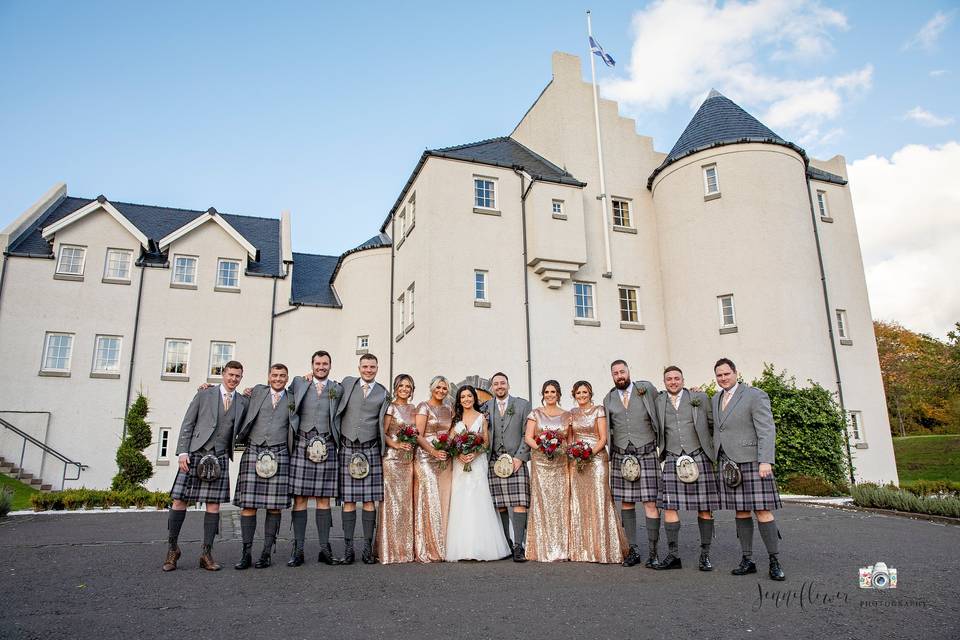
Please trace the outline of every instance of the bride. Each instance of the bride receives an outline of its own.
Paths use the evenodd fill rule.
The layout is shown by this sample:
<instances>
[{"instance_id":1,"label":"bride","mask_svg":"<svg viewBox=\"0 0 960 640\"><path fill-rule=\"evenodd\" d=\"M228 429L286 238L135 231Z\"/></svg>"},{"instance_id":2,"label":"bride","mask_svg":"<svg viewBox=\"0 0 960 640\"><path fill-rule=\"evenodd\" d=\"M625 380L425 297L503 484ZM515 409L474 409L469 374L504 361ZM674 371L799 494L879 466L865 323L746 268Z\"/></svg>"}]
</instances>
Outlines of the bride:
<instances>
[{"instance_id":1,"label":"bride","mask_svg":"<svg viewBox=\"0 0 960 640\"><path fill-rule=\"evenodd\" d=\"M485 451L457 457L453 465L451 495L447 532L445 559L451 561L468 559L475 560L499 560L511 554L504 535L500 520L493 503L488 484L488 458ZM475 388L466 384L458 389L454 412L452 434L468 431L481 434L485 444L489 442L486 420L483 414L477 411L478 399ZM472 463L470 472L464 470L464 463Z\"/></svg>"}]
</instances>

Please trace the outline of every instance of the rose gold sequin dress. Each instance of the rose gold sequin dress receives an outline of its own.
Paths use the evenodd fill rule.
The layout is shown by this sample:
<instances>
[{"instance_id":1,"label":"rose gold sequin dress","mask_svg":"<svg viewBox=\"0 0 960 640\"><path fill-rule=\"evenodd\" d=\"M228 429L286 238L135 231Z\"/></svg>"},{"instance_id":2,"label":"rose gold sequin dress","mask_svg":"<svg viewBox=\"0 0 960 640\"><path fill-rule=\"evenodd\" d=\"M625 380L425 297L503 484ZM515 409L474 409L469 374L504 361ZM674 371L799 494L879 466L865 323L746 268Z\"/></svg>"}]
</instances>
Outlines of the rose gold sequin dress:
<instances>
[{"instance_id":1,"label":"rose gold sequin dress","mask_svg":"<svg viewBox=\"0 0 960 640\"><path fill-rule=\"evenodd\" d=\"M414 464L414 519L415 559L419 562L442 562L445 556L445 542L452 473L452 461L448 458L444 469L440 470L441 462L422 449L418 447ZM453 416L452 408L445 404L437 406L422 401L417 409L418 415L424 415L427 419L424 436L429 443L440 433L446 433L450 429Z\"/></svg>"},{"instance_id":2,"label":"rose gold sequin dress","mask_svg":"<svg viewBox=\"0 0 960 640\"><path fill-rule=\"evenodd\" d=\"M627 542L610 491L608 453L602 448L581 471L577 471L576 462L568 459L571 492L570 499L570 557L572 561L607 563L621 563L628 550ZM585 412L578 407L571 410L572 428L566 444L582 440L594 447L600 439L596 421L606 415L603 407L598 405Z\"/></svg>"},{"instance_id":3,"label":"rose gold sequin dress","mask_svg":"<svg viewBox=\"0 0 960 640\"><path fill-rule=\"evenodd\" d=\"M382 459L383 471L384 499L381 505L378 521L376 539L379 559L382 564L412 562L414 558L414 538L413 473L415 452L408 452L388 447ZM413 404L394 404L388 406L387 413L392 419L386 437L393 440L401 426L415 426L416 408Z\"/></svg>"},{"instance_id":4,"label":"rose gold sequin dress","mask_svg":"<svg viewBox=\"0 0 960 640\"><path fill-rule=\"evenodd\" d=\"M536 448L531 451L531 503L528 520L526 556L529 560L547 562L569 559L569 539L568 535L570 508L569 473L566 457L561 450L550 460ZM535 437L546 429L556 429L566 438L569 415L566 411L557 417L550 417L540 407L532 411L528 417L536 421Z\"/></svg>"}]
</instances>

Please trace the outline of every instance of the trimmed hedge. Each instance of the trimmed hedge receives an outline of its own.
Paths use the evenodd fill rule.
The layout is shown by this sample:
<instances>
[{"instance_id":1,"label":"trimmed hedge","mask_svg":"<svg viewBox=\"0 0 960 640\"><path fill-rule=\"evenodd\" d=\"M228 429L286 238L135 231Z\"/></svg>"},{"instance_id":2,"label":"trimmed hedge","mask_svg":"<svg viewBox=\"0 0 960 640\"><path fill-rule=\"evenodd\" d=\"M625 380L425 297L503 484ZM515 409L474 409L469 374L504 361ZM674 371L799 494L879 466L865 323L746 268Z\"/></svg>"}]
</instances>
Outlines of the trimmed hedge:
<instances>
[{"instance_id":1,"label":"trimmed hedge","mask_svg":"<svg viewBox=\"0 0 960 640\"><path fill-rule=\"evenodd\" d=\"M168 508L172 502L168 492L151 492L143 488L118 491L110 490L96 490L81 488L47 493L38 493L31 496L31 505L35 511L91 509L118 507L127 508L131 507L144 508L148 506L152 506L159 510Z\"/></svg>"},{"instance_id":2,"label":"trimmed hedge","mask_svg":"<svg viewBox=\"0 0 960 640\"><path fill-rule=\"evenodd\" d=\"M933 496L940 496L951 495L956 497L960 497L960 482L944 480L918 480L910 482L901 482L899 487L920 497Z\"/></svg>"},{"instance_id":3,"label":"trimmed hedge","mask_svg":"<svg viewBox=\"0 0 960 640\"><path fill-rule=\"evenodd\" d=\"M864 483L853 486L852 495L854 504L863 507L888 509L906 512L960 518L960 497L952 495L946 495L942 497L930 496L919 496L906 490L899 489L892 485L882 486L871 483Z\"/></svg>"}]
</instances>

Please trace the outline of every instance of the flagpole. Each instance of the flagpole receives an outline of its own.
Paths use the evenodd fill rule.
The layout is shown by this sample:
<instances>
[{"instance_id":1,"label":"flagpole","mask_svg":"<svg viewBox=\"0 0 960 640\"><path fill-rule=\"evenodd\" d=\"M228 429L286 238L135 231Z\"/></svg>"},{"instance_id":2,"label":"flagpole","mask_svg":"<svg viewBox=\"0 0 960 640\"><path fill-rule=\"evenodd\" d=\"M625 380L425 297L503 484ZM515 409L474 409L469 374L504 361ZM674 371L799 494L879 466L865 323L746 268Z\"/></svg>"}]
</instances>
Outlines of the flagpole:
<instances>
[{"instance_id":1,"label":"flagpole","mask_svg":"<svg viewBox=\"0 0 960 640\"><path fill-rule=\"evenodd\" d=\"M611 246L610 241L610 226L608 208L608 198L606 193L603 157L598 102L598 95L596 79L595 55L591 49L589 55L591 68L595 124L600 182L600 194L598 198L602 202L605 255L605 270L603 277L612 278ZM592 39L591 11L586 11L588 34L588 38Z\"/></svg>"}]
</instances>

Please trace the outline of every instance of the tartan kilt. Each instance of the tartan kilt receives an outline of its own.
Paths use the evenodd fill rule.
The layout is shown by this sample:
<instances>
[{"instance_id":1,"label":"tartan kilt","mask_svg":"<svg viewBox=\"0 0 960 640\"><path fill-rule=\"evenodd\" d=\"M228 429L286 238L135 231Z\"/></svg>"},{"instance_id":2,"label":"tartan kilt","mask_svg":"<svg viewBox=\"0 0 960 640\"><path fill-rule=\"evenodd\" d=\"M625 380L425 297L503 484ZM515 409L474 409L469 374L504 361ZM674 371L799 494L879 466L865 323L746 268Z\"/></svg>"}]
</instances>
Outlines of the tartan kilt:
<instances>
[{"instance_id":1,"label":"tartan kilt","mask_svg":"<svg viewBox=\"0 0 960 640\"><path fill-rule=\"evenodd\" d=\"M384 498L382 458L379 441L373 441L365 444L359 444L351 442L343 442L338 452L339 456L339 498L342 503L369 502L381 502ZM367 457L370 469L367 477L358 480L351 476L349 470L350 460L355 453L362 453Z\"/></svg>"},{"instance_id":2,"label":"tartan kilt","mask_svg":"<svg viewBox=\"0 0 960 640\"><path fill-rule=\"evenodd\" d=\"M611 491L613 500L617 502L654 502L660 499L660 468L655 443L650 443L634 452L640 464L641 472L637 480L631 482L624 479L621 473L621 462L628 455L625 450L618 447L612 447L610 465Z\"/></svg>"},{"instance_id":3,"label":"tartan kilt","mask_svg":"<svg viewBox=\"0 0 960 640\"><path fill-rule=\"evenodd\" d=\"M286 444L270 446L247 444L239 466L233 504L242 508L279 510L290 507L289 484L289 476L290 458ZM277 474L267 479L259 477L256 473L257 456L264 451L270 451L276 456L278 464Z\"/></svg>"},{"instance_id":4,"label":"tartan kilt","mask_svg":"<svg viewBox=\"0 0 960 640\"><path fill-rule=\"evenodd\" d=\"M208 482L200 480L196 475L199 462L205 454L195 452L189 454L189 471L185 473L178 469L170 494L172 499L205 504L222 503L230 503L229 468L229 458L226 452L217 456L221 469L221 474L218 480Z\"/></svg>"},{"instance_id":5,"label":"tartan kilt","mask_svg":"<svg viewBox=\"0 0 960 640\"><path fill-rule=\"evenodd\" d=\"M718 485L721 489L723 509L742 511L771 510L782 508L782 503L773 474L764 479L759 476L759 462L754 461L744 463L736 463L742 475L742 482L736 489L727 487L722 478L721 466L718 465L716 475Z\"/></svg>"},{"instance_id":6,"label":"tartan kilt","mask_svg":"<svg viewBox=\"0 0 960 640\"><path fill-rule=\"evenodd\" d=\"M294 496L319 497L336 497L337 493L338 466L336 449L331 438L326 440L328 455L325 461L318 463L311 462L306 454L306 446L310 439L317 434L316 430L312 430L308 433L298 433L295 446L290 462L289 485L289 493Z\"/></svg>"},{"instance_id":7,"label":"tartan kilt","mask_svg":"<svg viewBox=\"0 0 960 640\"><path fill-rule=\"evenodd\" d=\"M530 478L528 466L525 461L517 471L507 478L501 478L494 473L494 467L497 456L490 454L489 459L488 479L489 489L496 509L517 506L530 507Z\"/></svg>"},{"instance_id":8,"label":"tartan kilt","mask_svg":"<svg viewBox=\"0 0 960 640\"><path fill-rule=\"evenodd\" d=\"M679 480L676 473L676 461L680 456L670 452L666 453L662 474L662 493L658 506L663 509L676 510L712 511L721 509L721 501L717 475L714 470L714 465L703 452L700 451L692 456L698 466L699 474L698 479L692 483L686 483Z\"/></svg>"}]
</instances>

